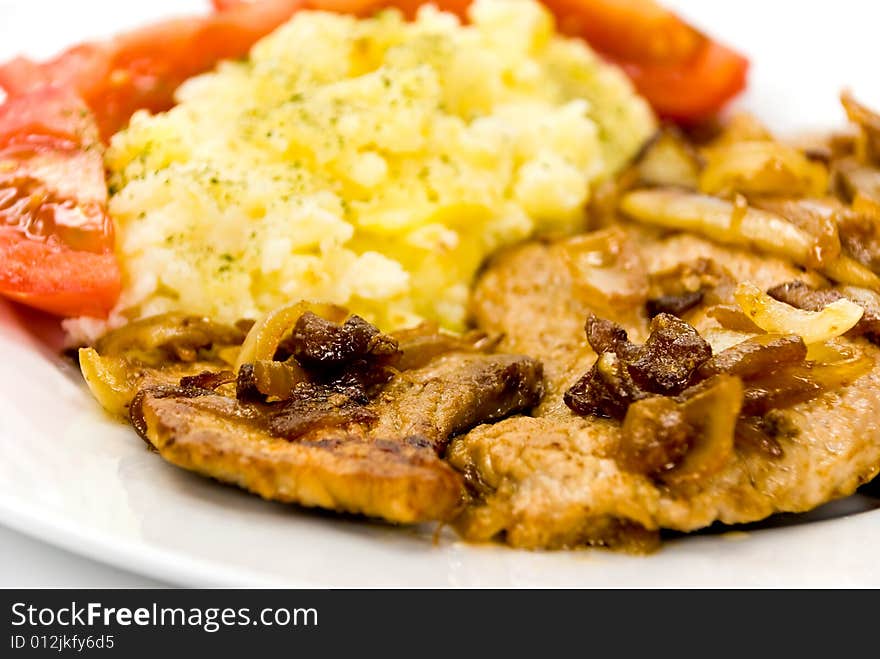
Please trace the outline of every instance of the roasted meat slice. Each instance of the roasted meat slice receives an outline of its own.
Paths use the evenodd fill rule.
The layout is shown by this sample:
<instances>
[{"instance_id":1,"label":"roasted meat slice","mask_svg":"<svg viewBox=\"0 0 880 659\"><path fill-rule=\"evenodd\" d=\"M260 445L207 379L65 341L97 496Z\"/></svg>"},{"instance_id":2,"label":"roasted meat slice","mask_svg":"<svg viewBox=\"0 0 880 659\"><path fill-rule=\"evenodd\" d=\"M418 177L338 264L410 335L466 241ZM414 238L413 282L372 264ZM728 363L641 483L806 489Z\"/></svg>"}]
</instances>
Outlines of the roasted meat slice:
<instances>
[{"instance_id":1,"label":"roasted meat slice","mask_svg":"<svg viewBox=\"0 0 880 659\"><path fill-rule=\"evenodd\" d=\"M176 465L238 486L268 499L367 515L402 523L451 518L460 505L462 489L461 477L438 457L428 444L408 443L405 438L379 439L369 436L364 426L354 424L340 427L331 425L320 428L296 441L273 436L258 421L258 412L245 408L233 399L215 394L192 398L183 395L161 396L148 391L141 404L141 412L148 439L166 460Z\"/></svg>"},{"instance_id":2,"label":"roasted meat slice","mask_svg":"<svg viewBox=\"0 0 880 659\"><path fill-rule=\"evenodd\" d=\"M402 372L390 382L376 400L366 408L378 418L371 434L380 437L405 437L426 439L439 455L444 451L450 438L480 424L498 420L512 413L530 409L538 403L543 389L541 364L534 359L513 355L487 355L463 353L450 353L436 358L423 367Z\"/></svg>"},{"instance_id":3,"label":"roasted meat slice","mask_svg":"<svg viewBox=\"0 0 880 659\"><path fill-rule=\"evenodd\" d=\"M143 389L132 404L132 422L166 460L184 468L231 483L270 499L361 514L402 523L450 519L459 510L463 492L461 476L439 457L450 437L480 424L531 408L538 402L542 388L542 368L535 360L521 356L452 352L435 357L422 367L398 372L373 400L365 404L347 396L344 390L332 391L314 384L312 393L274 403L244 402L197 387Z\"/></svg>"},{"instance_id":4,"label":"roasted meat slice","mask_svg":"<svg viewBox=\"0 0 880 659\"><path fill-rule=\"evenodd\" d=\"M850 493L880 471L880 424L875 413L880 403L880 350L861 337L837 337L834 348L848 354L860 370L831 387L809 391L809 396L791 399L760 417L740 416L734 443L707 446L697 478L682 480L663 470L691 457L686 421L722 419L730 426L723 403L715 413L708 399L704 413L687 420L687 409L666 399L632 396L637 413L629 423L577 413L564 404L565 393L595 366L598 350L623 362L633 358L627 342L644 343L651 329L645 304L617 309L615 320L628 336L595 322L584 331L584 318L605 311L604 301L584 296L574 280L564 243L530 243L497 256L477 283L471 307L479 328L505 334L500 349L530 355L545 362L547 393L532 417L517 417L477 428L452 442L446 457L465 477L472 500L456 523L465 537L479 541L499 536L516 547L560 547L586 544L645 547L651 534L663 528L690 531L718 522L737 523L759 520L775 512L804 511ZM783 260L720 246L687 234L663 237L640 229L629 229L629 238L644 256L646 274L671 271L682 264L709 259L730 273L734 281L752 281L763 291L796 279L818 287L822 282ZM734 331L722 326L711 311L721 305L735 306L733 291L720 287L689 311L686 317L721 357L708 361L696 376L742 378L751 393L805 367L794 363L805 358L802 344L789 351L786 339L757 339L762 367L779 369L768 375L752 372L756 356L746 350L722 352L750 336L748 323ZM655 447L643 432L647 423L657 427L656 440L669 440ZM626 444L638 460L620 459ZM610 282L624 274L606 273ZM640 460L651 468L637 469Z\"/></svg>"}]
</instances>

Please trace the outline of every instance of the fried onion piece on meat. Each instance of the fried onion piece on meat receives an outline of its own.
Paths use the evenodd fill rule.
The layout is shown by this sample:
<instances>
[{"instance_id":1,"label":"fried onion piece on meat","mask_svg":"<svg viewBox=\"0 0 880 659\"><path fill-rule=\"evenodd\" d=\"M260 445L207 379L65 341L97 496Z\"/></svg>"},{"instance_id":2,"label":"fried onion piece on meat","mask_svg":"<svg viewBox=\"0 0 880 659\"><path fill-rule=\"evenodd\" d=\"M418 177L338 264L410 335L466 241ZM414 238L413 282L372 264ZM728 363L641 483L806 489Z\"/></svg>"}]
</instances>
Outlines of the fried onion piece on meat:
<instances>
[{"instance_id":1,"label":"fried onion piece on meat","mask_svg":"<svg viewBox=\"0 0 880 659\"><path fill-rule=\"evenodd\" d=\"M682 421L724 416L711 410L714 404L728 409L727 394L703 399L704 411L689 420L681 405L636 402L637 410L666 434L669 441L658 455L646 437L632 434L630 452L640 460L621 460L622 421L577 415L564 404L564 395L595 364L597 356L591 345L624 363L630 358L621 337L587 342L582 324L587 314L603 312L578 293L570 270L555 245L534 243L514 248L494 260L478 280L471 305L479 328L505 334L502 349L530 355L545 362L547 394L533 417L516 417L475 429L452 442L447 453L450 463L465 476L471 501L455 524L465 538L475 540L502 539L515 547L550 548L592 545L645 549L659 529L691 531L719 522L733 524L759 520L777 512L801 512L852 492L880 471L880 423L875 412L880 404L880 350L865 339L847 336L835 340L852 355L853 362L868 367L807 400L792 401L760 418L741 415L733 447L720 441L692 479L669 479L666 464L683 464L692 448ZM630 239L640 245L649 275L707 258L731 274L734 281L751 281L764 291L784 283L813 277L782 259L758 255L748 250L721 246L688 234L659 238L654 234L630 228ZM736 306L733 288L713 290L713 300L698 302L688 313L688 321L719 353L732 343L719 347L712 332L738 335L733 344L750 337L747 326L734 333L725 330L710 313L711 305ZM614 318L635 345L644 343L650 329L647 312ZM767 338L774 359L803 359L803 345L792 351ZM740 352L736 374L750 389L751 352ZM727 353L696 375L713 376L737 355ZM747 441L740 439L746 429L752 431ZM693 398L685 391L682 405Z\"/></svg>"},{"instance_id":2,"label":"fried onion piece on meat","mask_svg":"<svg viewBox=\"0 0 880 659\"><path fill-rule=\"evenodd\" d=\"M181 395L164 397L148 392L142 403L142 414L148 438L163 458L178 466L240 487L267 499L366 515L404 523L450 518L459 506L462 488L461 478L428 447L396 441L369 438L363 426L341 427L330 426L297 441L272 436L252 418L253 414L232 399L218 395L190 398Z\"/></svg>"},{"instance_id":3,"label":"fried onion piece on meat","mask_svg":"<svg viewBox=\"0 0 880 659\"><path fill-rule=\"evenodd\" d=\"M528 357L452 352L434 357L424 367L398 372L373 400L365 404L317 384L307 394L276 403L247 403L206 390L157 388L143 390L132 406L132 422L165 459L180 467L236 485L268 499L361 514L401 523L451 519L460 508L463 492L463 478L439 457L451 436L536 405L542 390L541 365Z\"/></svg>"},{"instance_id":4,"label":"fried onion piece on meat","mask_svg":"<svg viewBox=\"0 0 880 659\"><path fill-rule=\"evenodd\" d=\"M147 386L176 385L182 378L196 376L204 372L217 372L231 368L231 359L223 357L236 354L245 337L247 325L227 326L204 318L177 313L167 313L136 321L106 334L91 348L80 348L78 356L81 371L92 393L109 414L122 418L127 417L129 404L140 388Z\"/></svg>"}]
</instances>

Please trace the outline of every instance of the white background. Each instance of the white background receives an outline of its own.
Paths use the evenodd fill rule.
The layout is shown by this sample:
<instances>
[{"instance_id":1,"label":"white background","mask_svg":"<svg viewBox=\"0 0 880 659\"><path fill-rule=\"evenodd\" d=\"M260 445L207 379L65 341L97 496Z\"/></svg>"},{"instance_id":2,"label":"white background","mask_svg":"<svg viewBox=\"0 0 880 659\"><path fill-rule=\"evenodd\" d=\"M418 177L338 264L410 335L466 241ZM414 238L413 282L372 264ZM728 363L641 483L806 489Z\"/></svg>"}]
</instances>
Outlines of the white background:
<instances>
[{"instance_id":1,"label":"white background","mask_svg":"<svg viewBox=\"0 0 880 659\"><path fill-rule=\"evenodd\" d=\"M880 57L877 32L880 4L872 0L737 0L668 0L666 4L677 8L700 25L753 56L752 90L746 99L766 121L779 130L832 126L844 120L835 100L841 84L852 86L860 97L880 106L880 85L877 80L877 68ZM192 0L140 2L85 0L54 2L46 0L0 0L0 60L22 51L43 57L74 41L111 33L114 29L136 25L148 17L173 7L175 13L186 13L207 6L207 1ZM83 559L0 526L0 586L149 586L160 582Z\"/></svg>"}]
</instances>

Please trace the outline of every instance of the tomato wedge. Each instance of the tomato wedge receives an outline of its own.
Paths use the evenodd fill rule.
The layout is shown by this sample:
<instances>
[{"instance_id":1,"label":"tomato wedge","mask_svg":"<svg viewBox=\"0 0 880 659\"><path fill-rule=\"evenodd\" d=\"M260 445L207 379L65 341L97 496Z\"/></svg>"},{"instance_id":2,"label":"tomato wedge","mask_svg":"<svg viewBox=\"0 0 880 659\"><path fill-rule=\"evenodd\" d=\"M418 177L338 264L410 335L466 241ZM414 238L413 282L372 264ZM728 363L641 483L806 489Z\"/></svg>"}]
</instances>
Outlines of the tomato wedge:
<instances>
[{"instance_id":1,"label":"tomato wedge","mask_svg":"<svg viewBox=\"0 0 880 659\"><path fill-rule=\"evenodd\" d=\"M0 294L32 306L61 315L106 316L118 297L120 289L120 272L113 250L113 228L106 211L107 191L97 127L88 108L76 94L61 88L46 87L8 99L0 108Z\"/></svg>"},{"instance_id":2,"label":"tomato wedge","mask_svg":"<svg viewBox=\"0 0 880 659\"><path fill-rule=\"evenodd\" d=\"M101 135L105 140L125 125L133 112L143 108L156 112L172 107L174 90L186 79L210 69L220 60L244 56L258 39L270 32L306 4L305 0L264 0L256 2L221 2L215 4L224 10L210 15L167 20L120 35L107 41L82 44L69 49L46 63L39 63L20 57L0 66L0 86L11 96L23 94L50 84L75 90L95 113Z\"/></svg>"},{"instance_id":3,"label":"tomato wedge","mask_svg":"<svg viewBox=\"0 0 880 659\"><path fill-rule=\"evenodd\" d=\"M5 232L0 233L0 293L11 300L64 317L90 316L104 319L117 300L120 290L119 266L113 253L99 254L72 251L63 247L23 241Z\"/></svg>"},{"instance_id":4,"label":"tomato wedge","mask_svg":"<svg viewBox=\"0 0 880 659\"><path fill-rule=\"evenodd\" d=\"M616 61L629 76L640 93L649 100L656 112L663 118L683 124L693 124L709 118L718 112L746 87L749 64L747 60L737 53L714 41L706 41L691 58L679 64L645 64L623 61Z\"/></svg>"},{"instance_id":5,"label":"tomato wedge","mask_svg":"<svg viewBox=\"0 0 880 659\"><path fill-rule=\"evenodd\" d=\"M607 55L629 61L654 62L681 62L691 56L704 38L698 31L680 19L676 15L655 2L643 0L545 0L545 4L555 13L561 30L568 34L581 37L588 41L593 48Z\"/></svg>"},{"instance_id":6,"label":"tomato wedge","mask_svg":"<svg viewBox=\"0 0 880 659\"><path fill-rule=\"evenodd\" d=\"M563 32L584 38L600 53L623 68L639 91L662 117L682 123L698 122L716 113L745 87L748 68L747 59L696 30L673 13L651 0L544 0L545 4L553 11Z\"/></svg>"}]
</instances>

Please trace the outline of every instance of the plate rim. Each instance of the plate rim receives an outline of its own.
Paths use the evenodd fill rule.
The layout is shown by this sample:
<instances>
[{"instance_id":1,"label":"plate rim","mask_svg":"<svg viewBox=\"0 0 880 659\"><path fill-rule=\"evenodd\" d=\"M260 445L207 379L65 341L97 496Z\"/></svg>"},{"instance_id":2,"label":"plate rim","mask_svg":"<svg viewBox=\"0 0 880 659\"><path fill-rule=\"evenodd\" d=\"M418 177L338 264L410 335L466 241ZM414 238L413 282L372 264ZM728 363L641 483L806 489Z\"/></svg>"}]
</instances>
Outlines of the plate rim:
<instances>
[{"instance_id":1,"label":"plate rim","mask_svg":"<svg viewBox=\"0 0 880 659\"><path fill-rule=\"evenodd\" d=\"M180 549L166 548L145 539L140 540L117 534L98 525L87 526L76 524L65 518L60 510L48 505L34 505L24 498L4 493L0 498L0 523L29 537L101 563L154 578L172 585L192 587L259 587L332 588L327 582L311 581L280 574L256 571L188 553ZM812 522L803 526L766 529L749 533L798 535L804 529L823 525L830 526L856 517L863 521L857 522L859 530L870 529L870 535L880 540L880 509ZM164 1L156 3L162 7L179 7L194 3ZM4 0L0 4L0 15L15 3ZM793 564L788 573L778 576L792 580L797 568ZM869 583L880 587L880 568ZM829 542L846 542L832 532ZM832 579L854 576L837 572L831 575ZM817 582L817 577L801 579L805 585ZM704 587L736 587L713 584L707 581ZM34 9L45 6L47 2L33 2ZM668 543L660 552L676 550ZM685 537L671 542L689 542ZM595 548L574 551L596 552ZM506 552L523 552L505 547ZM651 556L639 559L650 562ZM456 587L452 585L440 585L444 588ZM19 5L30 4L23 1ZM478 588L472 585L465 588Z\"/></svg>"}]
</instances>

